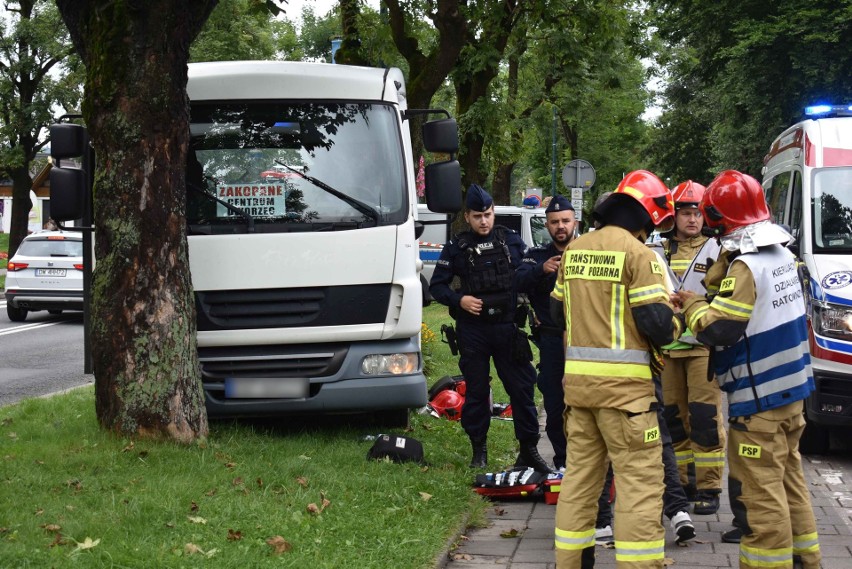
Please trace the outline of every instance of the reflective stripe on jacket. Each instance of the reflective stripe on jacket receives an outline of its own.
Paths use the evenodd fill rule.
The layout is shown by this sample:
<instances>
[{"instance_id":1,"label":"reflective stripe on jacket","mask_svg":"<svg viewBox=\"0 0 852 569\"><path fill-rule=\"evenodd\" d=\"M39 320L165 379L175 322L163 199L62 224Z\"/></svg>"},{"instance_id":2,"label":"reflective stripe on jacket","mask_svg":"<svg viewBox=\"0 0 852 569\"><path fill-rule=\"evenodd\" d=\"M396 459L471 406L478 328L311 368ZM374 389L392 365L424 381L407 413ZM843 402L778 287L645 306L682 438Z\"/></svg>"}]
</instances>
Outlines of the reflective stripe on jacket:
<instances>
[{"instance_id":1,"label":"reflective stripe on jacket","mask_svg":"<svg viewBox=\"0 0 852 569\"><path fill-rule=\"evenodd\" d=\"M781 245L770 245L757 252L738 256L729 268L728 272L711 304L699 303L687 305L687 322L698 334L714 322L724 320L747 321L745 332L732 346L717 346L713 361L717 379L728 396L730 416L744 416L780 407L807 397L815 387L810 362L804 302L793 255Z\"/></svg>"},{"instance_id":2,"label":"reflective stripe on jacket","mask_svg":"<svg viewBox=\"0 0 852 569\"><path fill-rule=\"evenodd\" d=\"M583 407L616 408L634 412L647 411L655 400L650 364L652 345L639 331L630 308L653 303L660 303L670 307L669 298L664 285L663 268L654 253L623 228L606 226L598 230L581 236L572 242L564 252L552 297L563 303L566 324L565 401L567 405Z\"/></svg>"}]
</instances>

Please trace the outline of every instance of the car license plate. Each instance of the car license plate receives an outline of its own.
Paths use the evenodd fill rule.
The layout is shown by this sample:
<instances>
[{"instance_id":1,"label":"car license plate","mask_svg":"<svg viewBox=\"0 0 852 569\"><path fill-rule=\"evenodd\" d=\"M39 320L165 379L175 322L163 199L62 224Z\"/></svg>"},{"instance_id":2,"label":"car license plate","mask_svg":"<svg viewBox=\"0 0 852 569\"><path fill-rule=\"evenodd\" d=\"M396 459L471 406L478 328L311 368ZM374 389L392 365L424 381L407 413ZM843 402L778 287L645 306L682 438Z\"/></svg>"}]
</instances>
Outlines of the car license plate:
<instances>
[{"instance_id":1,"label":"car license plate","mask_svg":"<svg viewBox=\"0 0 852 569\"><path fill-rule=\"evenodd\" d=\"M62 277L66 277L66 269L52 269L49 268L45 269L36 269L35 274L37 276Z\"/></svg>"},{"instance_id":2,"label":"car license plate","mask_svg":"<svg viewBox=\"0 0 852 569\"><path fill-rule=\"evenodd\" d=\"M308 396L309 390L309 380L305 378L225 378L225 398L304 398Z\"/></svg>"}]
</instances>

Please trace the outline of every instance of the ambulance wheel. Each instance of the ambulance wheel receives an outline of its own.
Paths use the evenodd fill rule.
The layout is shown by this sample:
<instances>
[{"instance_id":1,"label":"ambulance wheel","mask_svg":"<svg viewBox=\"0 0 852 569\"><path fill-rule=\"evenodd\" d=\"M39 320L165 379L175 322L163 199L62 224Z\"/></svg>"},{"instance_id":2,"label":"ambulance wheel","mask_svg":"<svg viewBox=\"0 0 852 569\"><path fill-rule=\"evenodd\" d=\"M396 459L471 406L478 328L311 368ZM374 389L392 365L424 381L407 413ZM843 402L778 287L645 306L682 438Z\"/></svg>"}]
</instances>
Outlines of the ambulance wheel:
<instances>
[{"instance_id":1,"label":"ambulance wheel","mask_svg":"<svg viewBox=\"0 0 852 569\"><path fill-rule=\"evenodd\" d=\"M830 437L828 428L806 419L806 426L799 442L799 451L803 454L827 454L830 446Z\"/></svg>"},{"instance_id":2,"label":"ambulance wheel","mask_svg":"<svg viewBox=\"0 0 852 569\"><path fill-rule=\"evenodd\" d=\"M23 308L14 308L11 304L7 304L7 314L10 321L15 322L25 322L28 310Z\"/></svg>"},{"instance_id":3,"label":"ambulance wheel","mask_svg":"<svg viewBox=\"0 0 852 569\"><path fill-rule=\"evenodd\" d=\"M428 391L428 400L430 401L440 392L446 389L452 389L454 384L457 383L455 379L449 376L444 376L435 382L432 387Z\"/></svg>"}]
</instances>

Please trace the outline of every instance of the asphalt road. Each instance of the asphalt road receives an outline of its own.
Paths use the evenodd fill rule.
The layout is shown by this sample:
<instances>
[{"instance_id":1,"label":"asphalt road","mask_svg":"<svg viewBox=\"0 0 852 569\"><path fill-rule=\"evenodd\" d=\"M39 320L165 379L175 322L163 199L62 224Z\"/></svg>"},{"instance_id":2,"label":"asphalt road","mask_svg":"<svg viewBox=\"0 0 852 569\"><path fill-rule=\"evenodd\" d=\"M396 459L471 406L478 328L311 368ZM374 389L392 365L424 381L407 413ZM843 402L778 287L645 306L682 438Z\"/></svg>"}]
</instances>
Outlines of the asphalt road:
<instances>
[{"instance_id":1,"label":"asphalt road","mask_svg":"<svg viewBox=\"0 0 852 569\"><path fill-rule=\"evenodd\" d=\"M23 323L11 322L7 317L5 300L0 299L0 407L30 397L41 396L93 382L93 376L84 373L83 350L83 318L81 312L70 312L55 316L42 311L29 314Z\"/></svg>"}]
</instances>

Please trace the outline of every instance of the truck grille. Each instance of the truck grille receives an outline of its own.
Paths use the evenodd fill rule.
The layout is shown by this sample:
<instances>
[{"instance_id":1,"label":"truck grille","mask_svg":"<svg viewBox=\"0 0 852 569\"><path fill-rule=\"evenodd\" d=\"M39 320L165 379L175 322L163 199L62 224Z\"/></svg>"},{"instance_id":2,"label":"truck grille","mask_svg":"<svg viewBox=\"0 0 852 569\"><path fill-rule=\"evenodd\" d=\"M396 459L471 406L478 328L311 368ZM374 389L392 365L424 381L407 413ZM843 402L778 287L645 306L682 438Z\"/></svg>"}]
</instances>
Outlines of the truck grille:
<instances>
[{"instance_id":1,"label":"truck grille","mask_svg":"<svg viewBox=\"0 0 852 569\"><path fill-rule=\"evenodd\" d=\"M286 345L254 346L231 348L199 348L199 357L204 384L221 382L227 377L316 377L331 376L338 372L347 354L347 347L335 344L308 344L304 345Z\"/></svg>"},{"instance_id":2,"label":"truck grille","mask_svg":"<svg viewBox=\"0 0 852 569\"><path fill-rule=\"evenodd\" d=\"M390 284L375 284L328 287L234 290L195 292L199 331L227 330L253 328L283 328L384 323L386 319L391 289Z\"/></svg>"}]
</instances>

